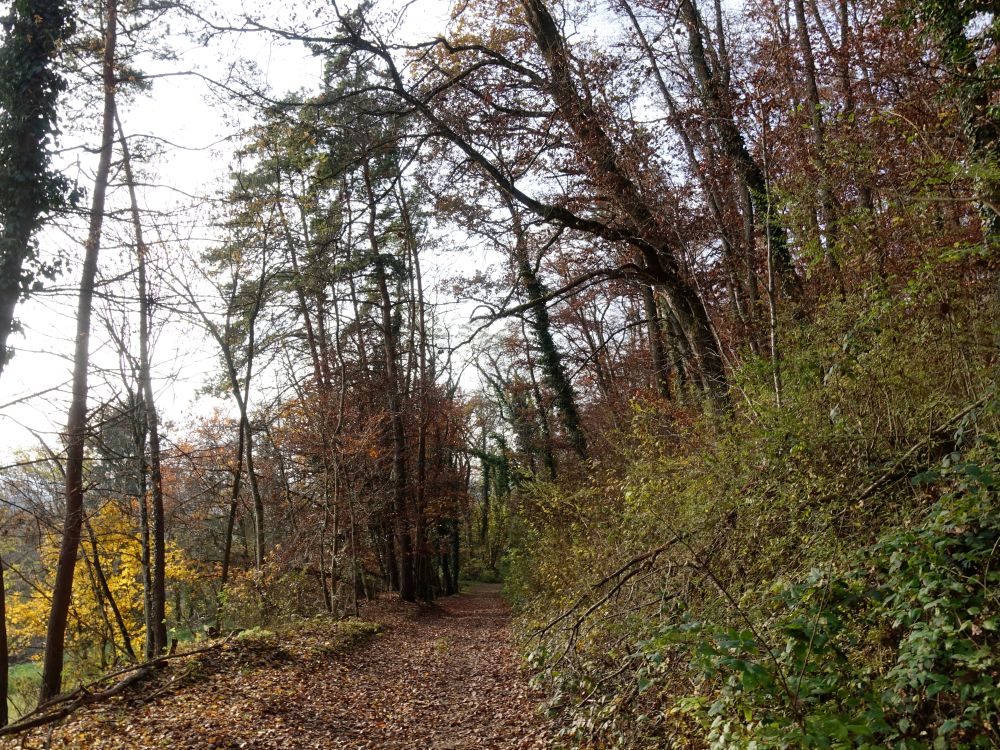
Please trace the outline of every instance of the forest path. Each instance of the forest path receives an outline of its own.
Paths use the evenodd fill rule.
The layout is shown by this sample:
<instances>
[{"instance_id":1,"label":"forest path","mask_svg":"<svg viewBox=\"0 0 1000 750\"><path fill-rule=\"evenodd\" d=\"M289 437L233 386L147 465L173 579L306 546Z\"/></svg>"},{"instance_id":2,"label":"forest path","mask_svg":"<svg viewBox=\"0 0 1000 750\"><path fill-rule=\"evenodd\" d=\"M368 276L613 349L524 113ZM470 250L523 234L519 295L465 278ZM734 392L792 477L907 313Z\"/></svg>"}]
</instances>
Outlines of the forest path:
<instances>
[{"instance_id":1,"label":"forest path","mask_svg":"<svg viewBox=\"0 0 1000 750\"><path fill-rule=\"evenodd\" d=\"M81 711L52 733L40 729L5 747L37 747L105 749L187 748L203 750L300 750L324 748L386 750L532 750L549 747L547 728L522 672L509 634L509 613L497 586L475 585L468 593L443 599L432 605L412 605L383 599L363 611L364 619L382 624L384 631L345 649L314 639L304 652L291 640L254 653L248 662L246 648L235 650L224 666L203 664L193 681L184 678L183 669L174 689L161 682L133 696Z\"/></svg>"},{"instance_id":2,"label":"forest path","mask_svg":"<svg viewBox=\"0 0 1000 750\"><path fill-rule=\"evenodd\" d=\"M327 747L387 749L465 750L475 748L522 749L546 747L544 727L537 715L537 701L531 698L525 676L518 670L516 653L510 641L508 608L500 596L500 586L478 585L465 594L444 599L431 607L408 607L403 617L386 618L365 613L365 617L380 621L390 619L387 632L367 647L358 648L337 660L333 677L339 698L320 698L315 709L330 733Z\"/></svg>"}]
</instances>

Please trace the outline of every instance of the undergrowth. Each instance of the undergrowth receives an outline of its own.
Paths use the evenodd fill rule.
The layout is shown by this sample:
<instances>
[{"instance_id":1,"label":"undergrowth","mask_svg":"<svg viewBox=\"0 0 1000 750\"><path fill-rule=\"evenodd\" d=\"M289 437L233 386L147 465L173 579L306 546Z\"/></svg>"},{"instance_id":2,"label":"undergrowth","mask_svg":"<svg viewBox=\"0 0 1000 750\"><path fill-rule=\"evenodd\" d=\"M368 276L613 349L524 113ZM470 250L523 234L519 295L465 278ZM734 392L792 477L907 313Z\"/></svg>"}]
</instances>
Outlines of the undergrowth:
<instances>
[{"instance_id":1,"label":"undergrowth","mask_svg":"<svg viewBox=\"0 0 1000 750\"><path fill-rule=\"evenodd\" d=\"M703 417L685 406L634 407L630 429L607 440L608 449L582 484L533 482L520 488L520 511L511 521L513 545L506 560L508 593L516 604L527 648L566 746L598 748L689 747L740 748L832 747L960 748L998 745L997 587L1000 519L995 482L997 414L993 390L994 344L988 297L929 281L931 273L892 297L880 286L863 295L826 304L809 322L784 321L780 400L768 361L749 355L733 375L733 413Z\"/></svg>"}]
</instances>

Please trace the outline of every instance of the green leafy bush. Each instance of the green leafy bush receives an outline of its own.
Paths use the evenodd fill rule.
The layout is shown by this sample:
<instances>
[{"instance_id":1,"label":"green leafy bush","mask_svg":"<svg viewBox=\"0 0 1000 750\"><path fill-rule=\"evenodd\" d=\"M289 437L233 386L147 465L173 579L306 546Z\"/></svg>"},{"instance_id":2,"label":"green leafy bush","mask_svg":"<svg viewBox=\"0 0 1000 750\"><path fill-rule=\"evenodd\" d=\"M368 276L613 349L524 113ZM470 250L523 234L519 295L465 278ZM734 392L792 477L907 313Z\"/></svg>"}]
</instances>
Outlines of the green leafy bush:
<instances>
[{"instance_id":1,"label":"green leafy bush","mask_svg":"<svg viewBox=\"0 0 1000 750\"><path fill-rule=\"evenodd\" d=\"M641 644L641 654L653 665L661 663L663 652L682 643L699 690L677 701L678 710L695 716L705 727L712 748L970 748L1000 746L1000 526L1000 507L993 470L978 463L953 463L932 480L949 483L949 489L917 527L894 531L856 556L843 572L814 571L801 582L776 590L763 609L772 611L769 623L752 629L691 623L667 628Z\"/></svg>"}]
</instances>

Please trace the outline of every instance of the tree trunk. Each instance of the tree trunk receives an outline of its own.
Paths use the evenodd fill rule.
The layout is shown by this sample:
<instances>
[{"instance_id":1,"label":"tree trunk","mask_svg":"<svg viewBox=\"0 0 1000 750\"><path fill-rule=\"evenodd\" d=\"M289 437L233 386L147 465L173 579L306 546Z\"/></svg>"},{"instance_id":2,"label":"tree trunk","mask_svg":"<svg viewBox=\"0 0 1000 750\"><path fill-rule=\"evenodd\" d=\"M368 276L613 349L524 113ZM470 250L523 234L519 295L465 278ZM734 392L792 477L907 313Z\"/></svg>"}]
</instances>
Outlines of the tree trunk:
<instances>
[{"instance_id":1,"label":"tree trunk","mask_svg":"<svg viewBox=\"0 0 1000 750\"><path fill-rule=\"evenodd\" d=\"M47 628L40 701L44 702L58 695L61 689L66 628L84 512L84 445L86 437L90 322L114 134L115 94L115 58L117 11L116 0L108 0L102 69L104 97L101 149L95 181L79 298L73 374L72 398L67 421L66 482L66 502L65 517Z\"/></svg>"},{"instance_id":2,"label":"tree trunk","mask_svg":"<svg viewBox=\"0 0 1000 750\"><path fill-rule=\"evenodd\" d=\"M553 391L555 404L571 446L578 457L585 460L587 456L586 440L582 428L573 387L562 363L562 359L551 333L550 321L545 300L546 289L535 273L527 249L527 238L522 223L520 212L509 196L503 195L513 222L514 242L514 257L521 283L532 306L532 328L541 354L540 363L545 383Z\"/></svg>"},{"instance_id":3,"label":"tree trunk","mask_svg":"<svg viewBox=\"0 0 1000 750\"><path fill-rule=\"evenodd\" d=\"M450 544L449 555L451 567L451 577L454 584L454 593L460 593L460 538L457 519L451 524L450 535Z\"/></svg>"},{"instance_id":4,"label":"tree trunk","mask_svg":"<svg viewBox=\"0 0 1000 750\"><path fill-rule=\"evenodd\" d=\"M130 211L136 243L139 307L139 345L140 351L139 376L146 412L150 458L150 477L152 493L152 569L150 598L151 602L150 621L153 655L159 655L166 651L168 645L167 638L165 603L165 522L158 417L152 385L149 345L150 335L150 295L148 289L146 267L148 249L144 240L128 146L120 121L115 113L123 161L123 167L130 200Z\"/></svg>"},{"instance_id":5,"label":"tree trunk","mask_svg":"<svg viewBox=\"0 0 1000 750\"><path fill-rule=\"evenodd\" d=\"M482 490L482 513L479 531L479 543L483 545L488 544L490 521L490 465L485 456L485 439L483 448L484 456L481 460Z\"/></svg>"},{"instance_id":6,"label":"tree trunk","mask_svg":"<svg viewBox=\"0 0 1000 750\"><path fill-rule=\"evenodd\" d=\"M237 513L241 484L244 449L244 437L242 420L239 424L238 443L235 458L231 491L224 542L219 592L217 600L215 620L218 623L220 617L224 591L228 581L231 562L233 536Z\"/></svg>"},{"instance_id":7,"label":"tree trunk","mask_svg":"<svg viewBox=\"0 0 1000 750\"><path fill-rule=\"evenodd\" d=\"M811 132L816 162L819 172L819 188L820 215L823 224L820 237L827 263L834 272L839 272L839 264L835 256L836 228L836 210L834 196L829 184L829 178L826 162L826 151L823 112L817 82L815 58L808 28L804 0L793 0L796 19L798 45L803 64L803 71L806 89L806 100L811 111Z\"/></svg>"},{"instance_id":8,"label":"tree trunk","mask_svg":"<svg viewBox=\"0 0 1000 750\"><path fill-rule=\"evenodd\" d=\"M223 331L207 316L198 303L195 295L189 287L184 289L188 303L197 311L205 328L216 342L222 355L230 385L230 389L238 408L240 416L241 442L246 462L247 475L253 501L254 515L255 564L258 569L264 564L264 506L253 462L253 446L252 433L248 415L249 388L253 370L253 359L255 352L255 324L263 303L267 270L266 263L262 268L257 291L246 321L248 337L245 379L242 388L232 348L229 342L232 331L231 316L235 308L235 297L239 280L234 280L230 294L226 325Z\"/></svg>"},{"instance_id":9,"label":"tree trunk","mask_svg":"<svg viewBox=\"0 0 1000 750\"><path fill-rule=\"evenodd\" d=\"M643 285L641 289L653 372L657 392L664 400L670 400L669 370L656 301L653 288L648 285Z\"/></svg>"},{"instance_id":10,"label":"tree trunk","mask_svg":"<svg viewBox=\"0 0 1000 750\"><path fill-rule=\"evenodd\" d=\"M6 619L6 605L4 575L4 562L0 555L0 728L6 726L9 720L8 710L9 678L9 658Z\"/></svg>"},{"instance_id":11,"label":"tree trunk","mask_svg":"<svg viewBox=\"0 0 1000 750\"><path fill-rule=\"evenodd\" d=\"M131 637L120 610L111 590L102 566L97 538L89 522L85 522L86 527L93 554L93 565L95 576L102 592L103 596L107 601L112 611L116 625L122 638L125 652L134 662L138 660L131 641Z\"/></svg>"},{"instance_id":12,"label":"tree trunk","mask_svg":"<svg viewBox=\"0 0 1000 750\"><path fill-rule=\"evenodd\" d=\"M723 90L723 83L720 79L721 71L714 71L706 53L702 19L693 0L680 0L679 15L688 33L688 49L694 74L700 89L699 93L717 133L718 143L723 152L735 165L737 174L749 192L754 215L772 249L784 293L792 299L799 297L801 282L794 269L784 228L775 220L766 189L764 172L748 150L744 137L727 102L728 93Z\"/></svg>"},{"instance_id":13,"label":"tree trunk","mask_svg":"<svg viewBox=\"0 0 1000 750\"><path fill-rule=\"evenodd\" d=\"M416 288L411 287L411 304L415 309L415 325L418 337L417 352L418 424L416 467L416 487L414 508L415 556L415 584L417 596L429 602L433 597L433 587L430 579L433 568L426 525L427 443L427 429L430 418L428 396L428 390L433 378L428 372L426 318L418 245L397 159L396 164L396 193L405 242L409 253L412 278Z\"/></svg>"},{"instance_id":14,"label":"tree trunk","mask_svg":"<svg viewBox=\"0 0 1000 750\"><path fill-rule=\"evenodd\" d=\"M138 506L140 530L141 560L143 591L143 605L145 634L143 651L146 660L152 659L153 653L152 600L151 550L147 489L146 436L146 412L141 394L136 395L129 393L132 400L131 407L135 413L133 419L133 438L136 463L136 482L135 495Z\"/></svg>"},{"instance_id":15,"label":"tree trunk","mask_svg":"<svg viewBox=\"0 0 1000 750\"><path fill-rule=\"evenodd\" d=\"M253 439L251 425L245 413L241 419L245 435L245 445L247 474L253 500L254 542L255 566L258 570L263 567L265 556L265 523L263 499L259 486L258 478L254 467L253 450Z\"/></svg>"},{"instance_id":16,"label":"tree trunk","mask_svg":"<svg viewBox=\"0 0 1000 750\"><path fill-rule=\"evenodd\" d=\"M542 0L520 0L529 24L549 72L549 91L575 137L580 154L597 189L618 207L630 224L634 238L631 242L641 254L644 264L642 269L652 282L662 287L666 300L679 324L700 376L703 393L716 406L725 409L728 405L728 386L722 355L713 336L707 313L696 292L682 275L673 236L619 163L619 156L611 138L601 125L601 118L592 105L577 91L572 72L574 68L556 23ZM690 5L690 0L683 0L682 5Z\"/></svg>"},{"instance_id":17,"label":"tree trunk","mask_svg":"<svg viewBox=\"0 0 1000 750\"><path fill-rule=\"evenodd\" d=\"M12 4L4 25L6 29L0 74L3 78L0 107L5 113L0 134L5 146L5 162L0 167L0 316L0 375L10 354L6 344L14 326L14 309L26 286L24 263L34 255L32 239L45 213L56 204L63 185L50 171L48 149L56 123L56 98L65 86L63 80L53 69L53 63L71 30L72 5L62 0L32 0Z\"/></svg>"}]
</instances>

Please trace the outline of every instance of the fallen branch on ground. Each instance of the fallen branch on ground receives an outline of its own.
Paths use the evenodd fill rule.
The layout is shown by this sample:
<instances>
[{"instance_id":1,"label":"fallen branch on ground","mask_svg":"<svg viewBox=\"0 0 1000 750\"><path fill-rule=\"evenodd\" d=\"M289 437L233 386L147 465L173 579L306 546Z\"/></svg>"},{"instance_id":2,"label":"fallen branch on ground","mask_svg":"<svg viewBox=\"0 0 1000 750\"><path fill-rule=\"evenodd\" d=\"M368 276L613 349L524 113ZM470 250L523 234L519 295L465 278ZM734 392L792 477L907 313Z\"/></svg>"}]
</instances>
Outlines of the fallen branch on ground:
<instances>
[{"instance_id":1,"label":"fallen branch on ground","mask_svg":"<svg viewBox=\"0 0 1000 750\"><path fill-rule=\"evenodd\" d=\"M161 656L145 662L134 664L107 674L96 680L81 686L70 692L62 694L42 704L16 722L0 729L0 737L15 734L62 720L83 706L104 701L124 692L127 688L142 681L157 669L162 668L167 661L188 657L220 649L229 642L230 638L195 650ZM94 688L110 679L122 675L127 675L108 688L93 693Z\"/></svg>"}]
</instances>

